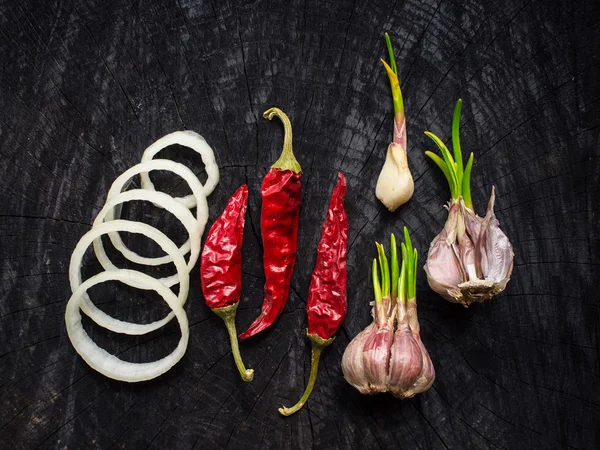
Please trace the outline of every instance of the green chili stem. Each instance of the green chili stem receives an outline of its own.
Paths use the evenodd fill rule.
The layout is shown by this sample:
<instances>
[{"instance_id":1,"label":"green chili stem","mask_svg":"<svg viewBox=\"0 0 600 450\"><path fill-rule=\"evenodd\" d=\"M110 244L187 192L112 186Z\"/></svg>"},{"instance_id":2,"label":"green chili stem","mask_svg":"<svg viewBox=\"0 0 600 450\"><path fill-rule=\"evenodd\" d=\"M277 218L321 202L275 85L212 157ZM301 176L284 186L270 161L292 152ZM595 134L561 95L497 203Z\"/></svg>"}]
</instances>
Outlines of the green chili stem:
<instances>
[{"instance_id":1,"label":"green chili stem","mask_svg":"<svg viewBox=\"0 0 600 450\"><path fill-rule=\"evenodd\" d=\"M282 152L279 159L270 167L281 170L290 170L296 173L302 172L301 166L296 159L293 153L292 144L292 128L291 123L287 115L282 111L281 109L273 107L264 112L263 116L271 121L274 116L279 117L284 126L284 142Z\"/></svg>"},{"instance_id":2,"label":"green chili stem","mask_svg":"<svg viewBox=\"0 0 600 450\"><path fill-rule=\"evenodd\" d=\"M281 415L288 416L300 410L304 405L312 393L316 380L318 371L318 367L321 354L324 348L332 343L335 337L325 340L315 335L308 334L308 336L311 341L312 346L311 359L311 369L308 383L304 393L298 402L292 408L283 407L278 409Z\"/></svg>"},{"instance_id":3,"label":"green chili stem","mask_svg":"<svg viewBox=\"0 0 600 450\"><path fill-rule=\"evenodd\" d=\"M470 185L471 178L471 174L474 157L474 153L471 153L466 166L463 177L462 186L462 194L465 205L472 210L473 208L471 193L471 183Z\"/></svg>"},{"instance_id":4,"label":"green chili stem","mask_svg":"<svg viewBox=\"0 0 600 450\"><path fill-rule=\"evenodd\" d=\"M234 304L226 307L212 309L215 314L222 318L225 323L229 336L233 355L235 363L243 381L249 382L253 380L254 373L254 369L246 369L242 360L239 348L235 322L236 311L238 307L239 303Z\"/></svg>"},{"instance_id":5,"label":"green chili stem","mask_svg":"<svg viewBox=\"0 0 600 450\"><path fill-rule=\"evenodd\" d=\"M396 240L394 235L392 232L390 239L390 249L391 271L391 297L392 301L395 301L398 295L399 264L398 257Z\"/></svg>"},{"instance_id":6,"label":"green chili stem","mask_svg":"<svg viewBox=\"0 0 600 450\"><path fill-rule=\"evenodd\" d=\"M377 268L377 259L373 259L372 270L372 275L374 294L375 302L378 303L382 303L382 295L381 288L378 277Z\"/></svg>"}]
</instances>

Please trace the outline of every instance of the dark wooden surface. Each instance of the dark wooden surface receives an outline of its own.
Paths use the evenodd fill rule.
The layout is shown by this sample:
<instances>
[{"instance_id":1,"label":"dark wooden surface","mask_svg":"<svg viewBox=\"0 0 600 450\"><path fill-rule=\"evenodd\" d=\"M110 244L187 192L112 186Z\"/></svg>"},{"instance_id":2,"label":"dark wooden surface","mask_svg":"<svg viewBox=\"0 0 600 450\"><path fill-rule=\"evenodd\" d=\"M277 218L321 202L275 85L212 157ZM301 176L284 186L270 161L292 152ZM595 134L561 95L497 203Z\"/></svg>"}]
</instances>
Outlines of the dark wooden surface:
<instances>
[{"instance_id":1,"label":"dark wooden surface","mask_svg":"<svg viewBox=\"0 0 600 450\"><path fill-rule=\"evenodd\" d=\"M486 1L293 1L287 2L99 1L93 2L4 0L0 8L0 264L0 448L63 448L441 448L597 448L600 444L599 333L599 250L600 43L598 2ZM305 172L298 255L289 303L271 331L242 344L245 362L257 371L254 382L245 385L235 371L222 322L204 306L195 269L186 308L192 329L187 355L169 373L148 383L130 384L112 381L90 369L75 352L66 336L63 313L70 294L67 272L70 254L95 217L114 178L138 161L145 147L164 134L181 129L197 130L213 146L221 171L221 183L209 199L211 223L241 182L250 184L250 199L244 251L244 290L237 323L242 331L256 318L262 301L262 250L259 235L260 181L282 146L282 127L261 118L263 110L276 104L293 119L295 152ZM421 268L418 283L422 335L436 367L437 379L431 390L411 400L361 396L343 380L339 362L348 341L369 323L370 265L378 241L407 224L424 259L430 241L443 226L448 189L440 173L422 153L433 146L422 133L429 128L447 140L455 99L463 97L462 141L465 152L475 151L473 198L481 214L493 183L497 189L497 215L516 252L513 277L501 297L469 309L447 303L430 291ZM339 169L348 177L349 252L348 315L335 343L324 355L316 388L306 408L291 418L279 417L277 406L293 404L300 395L308 375L309 349L305 337L305 299L327 201ZM373 197L376 181L392 131L390 91L379 58L386 56L383 35L388 29L395 45L408 119L409 161L416 182L414 199L392 215ZM141 339L106 333L88 321L84 325L100 343L129 361L148 361L169 353L179 336L176 323ZM104 310L134 321L160 317L167 310L157 298L110 283L91 293ZM184 234L167 215L148 205L135 205L123 214L164 228L180 243ZM190 153L172 149L168 153L201 173L203 164ZM142 253L152 250L147 240L131 238L127 241ZM159 180L166 191L183 189L174 177ZM88 254L85 274L98 272L97 262Z\"/></svg>"}]
</instances>

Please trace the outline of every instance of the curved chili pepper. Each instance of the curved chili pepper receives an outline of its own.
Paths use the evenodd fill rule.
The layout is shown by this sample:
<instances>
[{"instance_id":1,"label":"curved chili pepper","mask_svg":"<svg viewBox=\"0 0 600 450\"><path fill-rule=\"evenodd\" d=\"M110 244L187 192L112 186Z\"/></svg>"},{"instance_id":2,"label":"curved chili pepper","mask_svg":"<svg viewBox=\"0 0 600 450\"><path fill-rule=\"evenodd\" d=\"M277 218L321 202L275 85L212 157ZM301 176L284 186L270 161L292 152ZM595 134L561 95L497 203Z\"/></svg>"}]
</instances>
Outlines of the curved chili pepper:
<instances>
[{"instance_id":1,"label":"curved chili pepper","mask_svg":"<svg viewBox=\"0 0 600 450\"><path fill-rule=\"evenodd\" d=\"M283 415L288 416L300 410L311 395L316 379L319 361L322 350L333 342L335 335L346 315L346 284L347 278L346 263L348 224L347 217L344 207L344 199L346 191L346 180L342 173L338 171L338 182L332 194L326 219L322 228L322 234L318 249L317 260L312 276L308 297L307 306L308 322L307 335L312 344L311 369L308 385L303 395L297 404L290 408L283 407L278 410Z\"/></svg>"},{"instance_id":2,"label":"curved chili pepper","mask_svg":"<svg viewBox=\"0 0 600 450\"><path fill-rule=\"evenodd\" d=\"M261 314L239 338L246 339L270 327L284 308L288 298L291 278L296 259L298 222L299 217L302 186L300 182L301 174L301 168L292 151L292 130L290 121L286 114L278 108L271 108L264 113L264 117L270 120L275 116L279 117L283 123L285 132L283 150L279 159L273 164L263 180L261 191L262 196L261 229L264 248L264 255L263 260L265 275L264 298Z\"/></svg>"},{"instance_id":3,"label":"curved chili pepper","mask_svg":"<svg viewBox=\"0 0 600 450\"><path fill-rule=\"evenodd\" d=\"M223 319L229 334L234 359L243 381L251 381L255 372L251 369L246 369L242 361L239 349L235 324L235 318L240 299L242 280L242 248L248 193L248 186L243 184L229 200L223 213L215 222L211 228L203 248L201 263L201 284L206 303L214 313Z\"/></svg>"}]
</instances>

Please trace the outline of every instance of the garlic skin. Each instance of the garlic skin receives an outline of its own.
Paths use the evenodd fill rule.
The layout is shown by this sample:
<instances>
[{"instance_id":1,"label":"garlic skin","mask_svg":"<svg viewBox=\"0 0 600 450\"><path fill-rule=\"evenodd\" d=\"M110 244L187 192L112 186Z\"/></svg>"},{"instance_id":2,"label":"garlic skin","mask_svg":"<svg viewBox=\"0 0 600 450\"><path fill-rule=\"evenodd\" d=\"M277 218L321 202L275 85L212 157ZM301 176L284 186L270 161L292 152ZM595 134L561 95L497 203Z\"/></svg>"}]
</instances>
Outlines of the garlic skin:
<instances>
[{"instance_id":1,"label":"garlic skin","mask_svg":"<svg viewBox=\"0 0 600 450\"><path fill-rule=\"evenodd\" d=\"M397 208L408 201L412 196L414 192L414 184L411 172L408 167L406 151L404 147L394 142L388 146L385 163L379 175L376 188L376 196L387 208L390 212L394 212Z\"/></svg>"},{"instance_id":2,"label":"garlic skin","mask_svg":"<svg viewBox=\"0 0 600 450\"><path fill-rule=\"evenodd\" d=\"M466 307L475 302L482 302L491 298L504 290L511 276L514 260L512 245L500 228L494 213L495 190L493 187L485 217L482 218L476 215L472 209L466 207L462 199L449 205L449 215L444 228L440 234L432 241L425 269L430 287L448 301L461 304Z\"/></svg>"}]
</instances>

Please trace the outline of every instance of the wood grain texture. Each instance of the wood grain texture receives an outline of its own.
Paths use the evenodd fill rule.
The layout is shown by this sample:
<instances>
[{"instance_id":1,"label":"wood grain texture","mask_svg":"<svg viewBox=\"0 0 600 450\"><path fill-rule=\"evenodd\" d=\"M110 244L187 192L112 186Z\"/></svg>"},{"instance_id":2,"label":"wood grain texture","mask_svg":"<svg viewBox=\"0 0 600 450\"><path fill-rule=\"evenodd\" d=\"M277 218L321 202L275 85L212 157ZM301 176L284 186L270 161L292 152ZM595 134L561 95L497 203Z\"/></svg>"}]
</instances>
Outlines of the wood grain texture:
<instances>
[{"instance_id":1,"label":"wood grain texture","mask_svg":"<svg viewBox=\"0 0 600 450\"><path fill-rule=\"evenodd\" d=\"M401 1L157 1L117 0L92 2L4 0L0 7L0 262L0 447L15 449L56 448L420 448L427 449L598 448L600 444L599 294L600 68L599 4L595 2L405 0ZM234 368L223 324L204 304L195 270L186 307L191 326L190 346L182 361L162 378L134 385L109 380L89 368L75 352L66 336L63 313L70 294L67 271L70 255L77 241L89 228L116 176L139 161L144 148L164 134L186 128L202 134L215 149L222 181L209 199L211 224L236 188L246 181L251 189L244 246L244 287L237 327L243 331L259 313L264 282L259 220L261 179L282 148L282 126L262 119L262 112L273 105L284 109L293 121L295 153L305 172L298 255L289 303L272 330L241 344L245 362L257 372L253 383L243 384ZM370 260L375 254L374 243L407 224L423 256L446 218L442 206L449 196L442 174L422 153L432 145L421 132L428 129L448 140L453 106L458 96L463 98L462 144L465 152L474 151L473 200L481 214L493 184L497 190L497 216L515 248L515 270L502 296L466 310L432 293L420 268L418 286L422 336L438 371L432 390L411 400L362 396L343 380L339 362L349 340L369 323ZM301 394L309 372L305 303L321 225L338 169L348 178L349 251L348 316L334 344L324 354L315 391L303 411L289 418L280 418L276 407L293 404ZM414 199L392 215L374 198L375 184L393 128L390 92L379 58L386 56L383 33L387 29L394 42L408 121L409 161L415 181ZM96 340L129 361L147 361L167 354L179 338L176 323L141 338L115 336L87 322L85 326ZM105 311L132 320L159 318L167 310L155 297L109 283L91 292ZM144 203L124 210L125 215L160 227L181 244L183 233L166 214ZM202 162L189 152L172 149L167 152L202 175ZM168 192L186 191L177 179L165 176L158 183ZM127 237L131 248L154 252L144 238ZM91 255L84 270L88 276L100 270Z\"/></svg>"}]
</instances>

